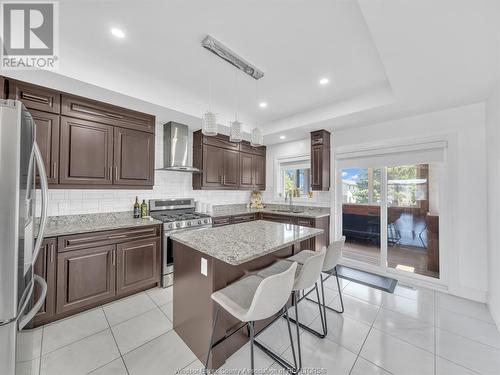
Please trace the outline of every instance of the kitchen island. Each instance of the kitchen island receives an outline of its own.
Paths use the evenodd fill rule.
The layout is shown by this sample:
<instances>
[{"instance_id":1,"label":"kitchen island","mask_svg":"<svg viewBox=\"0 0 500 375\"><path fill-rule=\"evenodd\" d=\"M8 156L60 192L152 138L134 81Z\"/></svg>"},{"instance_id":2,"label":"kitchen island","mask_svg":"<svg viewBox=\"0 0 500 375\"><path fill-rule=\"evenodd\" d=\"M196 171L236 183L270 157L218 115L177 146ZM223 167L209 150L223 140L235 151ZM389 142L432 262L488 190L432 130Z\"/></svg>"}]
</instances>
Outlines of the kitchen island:
<instances>
[{"instance_id":1,"label":"kitchen island","mask_svg":"<svg viewBox=\"0 0 500 375\"><path fill-rule=\"evenodd\" d=\"M322 229L259 220L229 226L193 231L180 232L172 235L174 255L173 320L174 329L200 360L204 364L209 343L215 307L210 297L212 293L227 286L245 275L270 265L278 259L290 256L299 251L298 244L323 233ZM210 368L219 368L226 359L248 341L247 330L243 329L216 347L211 354ZM223 337L241 324L238 320L221 310L214 338L214 342ZM258 322L255 327L258 333L268 322Z\"/></svg>"}]
</instances>

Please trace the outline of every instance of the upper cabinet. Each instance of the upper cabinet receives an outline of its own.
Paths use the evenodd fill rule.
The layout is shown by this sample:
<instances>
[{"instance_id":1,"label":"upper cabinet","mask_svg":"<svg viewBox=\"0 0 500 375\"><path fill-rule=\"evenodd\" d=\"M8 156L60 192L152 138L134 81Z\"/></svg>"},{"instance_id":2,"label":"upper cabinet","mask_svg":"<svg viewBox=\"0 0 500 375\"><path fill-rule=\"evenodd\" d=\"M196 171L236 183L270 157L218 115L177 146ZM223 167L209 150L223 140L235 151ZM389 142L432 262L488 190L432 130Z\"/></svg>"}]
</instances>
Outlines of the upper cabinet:
<instances>
[{"instance_id":1,"label":"upper cabinet","mask_svg":"<svg viewBox=\"0 0 500 375\"><path fill-rule=\"evenodd\" d=\"M249 142L244 141L240 143L230 142L228 137L220 134L214 137L208 137L203 135L200 130L193 134L193 166L198 168L203 172L193 174L193 189L197 190L202 189L265 190L265 161L266 149L264 146L260 147L252 147Z\"/></svg>"},{"instance_id":2,"label":"upper cabinet","mask_svg":"<svg viewBox=\"0 0 500 375\"><path fill-rule=\"evenodd\" d=\"M328 191L330 187L330 133L325 130L321 130L317 131L311 132L311 189L314 191Z\"/></svg>"},{"instance_id":3,"label":"upper cabinet","mask_svg":"<svg viewBox=\"0 0 500 375\"><path fill-rule=\"evenodd\" d=\"M50 188L60 184L66 188L102 188L121 187L150 188L154 185L155 125L155 116L115 106L90 99L64 93L28 83L0 77L2 97L22 101L31 114L36 126L36 140L41 150Z\"/></svg>"},{"instance_id":4,"label":"upper cabinet","mask_svg":"<svg viewBox=\"0 0 500 375\"><path fill-rule=\"evenodd\" d=\"M125 128L134 129L147 132L154 133L155 125L155 117L150 115L115 106L85 98L72 95L62 94L61 114L63 115L111 125Z\"/></svg>"},{"instance_id":5,"label":"upper cabinet","mask_svg":"<svg viewBox=\"0 0 500 375\"><path fill-rule=\"evenodd\" d=\"M59 114L61 106L61 93L57 91L49 89L39 86L13 80L8 80L9 94L9 99L21 100L27 109L49 112Z\"/></svg>"},{"instance_id":6,"label":"upper cabinet","mask_svg":"<svg viewBox=\"0 0 500 375\"><path fill-rule=\"evenodd\" d=\"M146 186L153 185L154 177L154 151L155 143L153 134L143 132L134 130L114 127L114 158L115 170L114 183L121 185L131 185L135 186L144 185Z\"/></svg>"}]
</instances>

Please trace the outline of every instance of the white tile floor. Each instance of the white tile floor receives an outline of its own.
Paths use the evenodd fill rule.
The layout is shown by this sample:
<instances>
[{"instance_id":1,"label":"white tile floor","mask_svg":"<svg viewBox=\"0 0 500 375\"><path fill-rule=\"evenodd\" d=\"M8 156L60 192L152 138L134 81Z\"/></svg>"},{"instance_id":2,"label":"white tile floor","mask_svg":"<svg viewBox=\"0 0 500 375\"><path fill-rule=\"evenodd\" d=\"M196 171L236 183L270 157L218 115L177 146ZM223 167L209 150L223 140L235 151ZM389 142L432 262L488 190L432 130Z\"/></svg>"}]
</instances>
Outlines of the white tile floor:
<instances>
[{"instance_id":1,"label":"white tile floor","mask_svg":"<svg viewBox=\"0 0 500 375\"><path fill-rule=\"evenodd\" d=\"M370 374L433 375L477 374L492 375L500 374L500 335L489 314L485 305L425 289L419 289L398 285L393 295L355 283L343 281L342 285L346 314L326 313L329 331L326 339L321 340L302 330L303 367L326 369L328 374L366 375ZM172 288L150 290L38 329L35 336L38 342L31 358L25 358L24 370L33 368L38 375L163 375L174 374L181 369L187 374L201 368L201 364L172 328ZM285 321L279 320L258 338L265 343L291 360L291 353ZM320 327L319 313L316 305L305 301L300 305L300 320L317 329ZM249 367L249 348L247 344L227 360L224 369L242 369ZM256 366L271 374L281 368L256 348ZM336 308L340 307L336 283L328 280L326 294L328 304Z\"/></svg>"}]
</instances>

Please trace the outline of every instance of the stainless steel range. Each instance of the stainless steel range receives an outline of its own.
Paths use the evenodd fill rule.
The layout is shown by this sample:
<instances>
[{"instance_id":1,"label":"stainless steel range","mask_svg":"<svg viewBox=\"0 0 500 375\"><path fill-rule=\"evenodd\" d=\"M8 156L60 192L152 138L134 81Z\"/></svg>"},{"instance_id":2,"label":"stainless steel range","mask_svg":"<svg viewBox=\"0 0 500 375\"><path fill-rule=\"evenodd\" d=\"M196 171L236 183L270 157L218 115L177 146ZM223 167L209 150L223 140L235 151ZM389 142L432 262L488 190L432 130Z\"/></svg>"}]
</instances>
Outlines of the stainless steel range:
<instances>
[{"instance_id":1,"label":"stainless steel range","mask_svg":"<svg viewBox=\"0 0 500 375\"><path fill-rule=\"evenodd\" d=\"M162 270L162 286L166 287L173 284L173 274L174 270L173 263L173 251L172 242L170 235L179 231L194 230L199 230L212 227L212 218L208 215L195 212L195 199L175 199L149 200L150 215L154 218L163 222L163 231Z\"/></svg>"}]
</instances>

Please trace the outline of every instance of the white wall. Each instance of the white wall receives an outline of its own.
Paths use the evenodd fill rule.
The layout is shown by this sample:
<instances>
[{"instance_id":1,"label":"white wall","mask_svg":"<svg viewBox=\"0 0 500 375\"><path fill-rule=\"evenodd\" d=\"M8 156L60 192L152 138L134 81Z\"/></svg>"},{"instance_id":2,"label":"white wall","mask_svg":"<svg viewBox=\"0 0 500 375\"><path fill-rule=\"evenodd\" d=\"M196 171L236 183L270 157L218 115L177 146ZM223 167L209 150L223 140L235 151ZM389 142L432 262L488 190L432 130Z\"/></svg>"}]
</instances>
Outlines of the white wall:
<instances>
[{"instance_id":1,"label":"white wall","mask_svg":"<svg viewBox=\"0 0 500 375\"><path fill-rule=\"evenodd\" d=\"M488 205L487 209L488 215L488 256L489 276L488 280L489 288L487 301L492 315L498 327L500 327L500 242L498 236L498 232L500 228L500 82L497 83L486 105L486 135L487 157L487 173Z\"/></svg>"},{"instance_id":2,"label":"white wall","mask_svg":"<svg viewBox=\"0 0 500 375\"><path fill-rule=\"evenodd\" d=\"M307 139L289 142L272 145L267 147L266 162L266 189L263 195L264 202L284 203L284 198L278 200L275 193L277 178L279 172L276 167L277 160L282 158L306 155L310 158L310 141L308 137ZM330 207L330 192L313 192L313 199L302 200L296 199L296 205L305 205Z\"/></svg>"},{"instance_id":3,"label":"white wall","mask_svg":"<svg viewBox=\"0 0 500 375\"><path fill-rule=\"evenodd\" d=\"M49 194L49 216L89 213L108 212L116 212L132 210L136 195L139 199L191 197L201 201L216 204L249 203L250 191L204 191L192 189L192 174L183 172L161 171L155 171L155 184L152 190L129 190L107 189L94 190L84 189L50 189ZM155 168L163 167L163 125L156 125ZM192 133L190 133L189 157L191 163L192 157ZM39 213L40 198L38 194L37 199Z\"/></svg>"},{"instance_id":4,"label":"white wall","mask_svg":"<svg viewBox=\"0 0 500 375\"><path fill-rule=\"evenodd\" d=\"M446 172L447 186L440 186L440 189L445 189L445 197L448 202L447 211L449 219L448 237L445 231L441 231L442 254L446 252L449 268L441 273L447 278L450 293L485 302L488 285L487 270L486 177L485 104L474 104L381 123L364 127L338 130L332 133L333 147L352 147L357 145L405 141L420 138L442 138L448 141ZM441 207L447 203L440 201ZM441 218L445 214L441 208Z\"/></svg>"}]
</instances>

